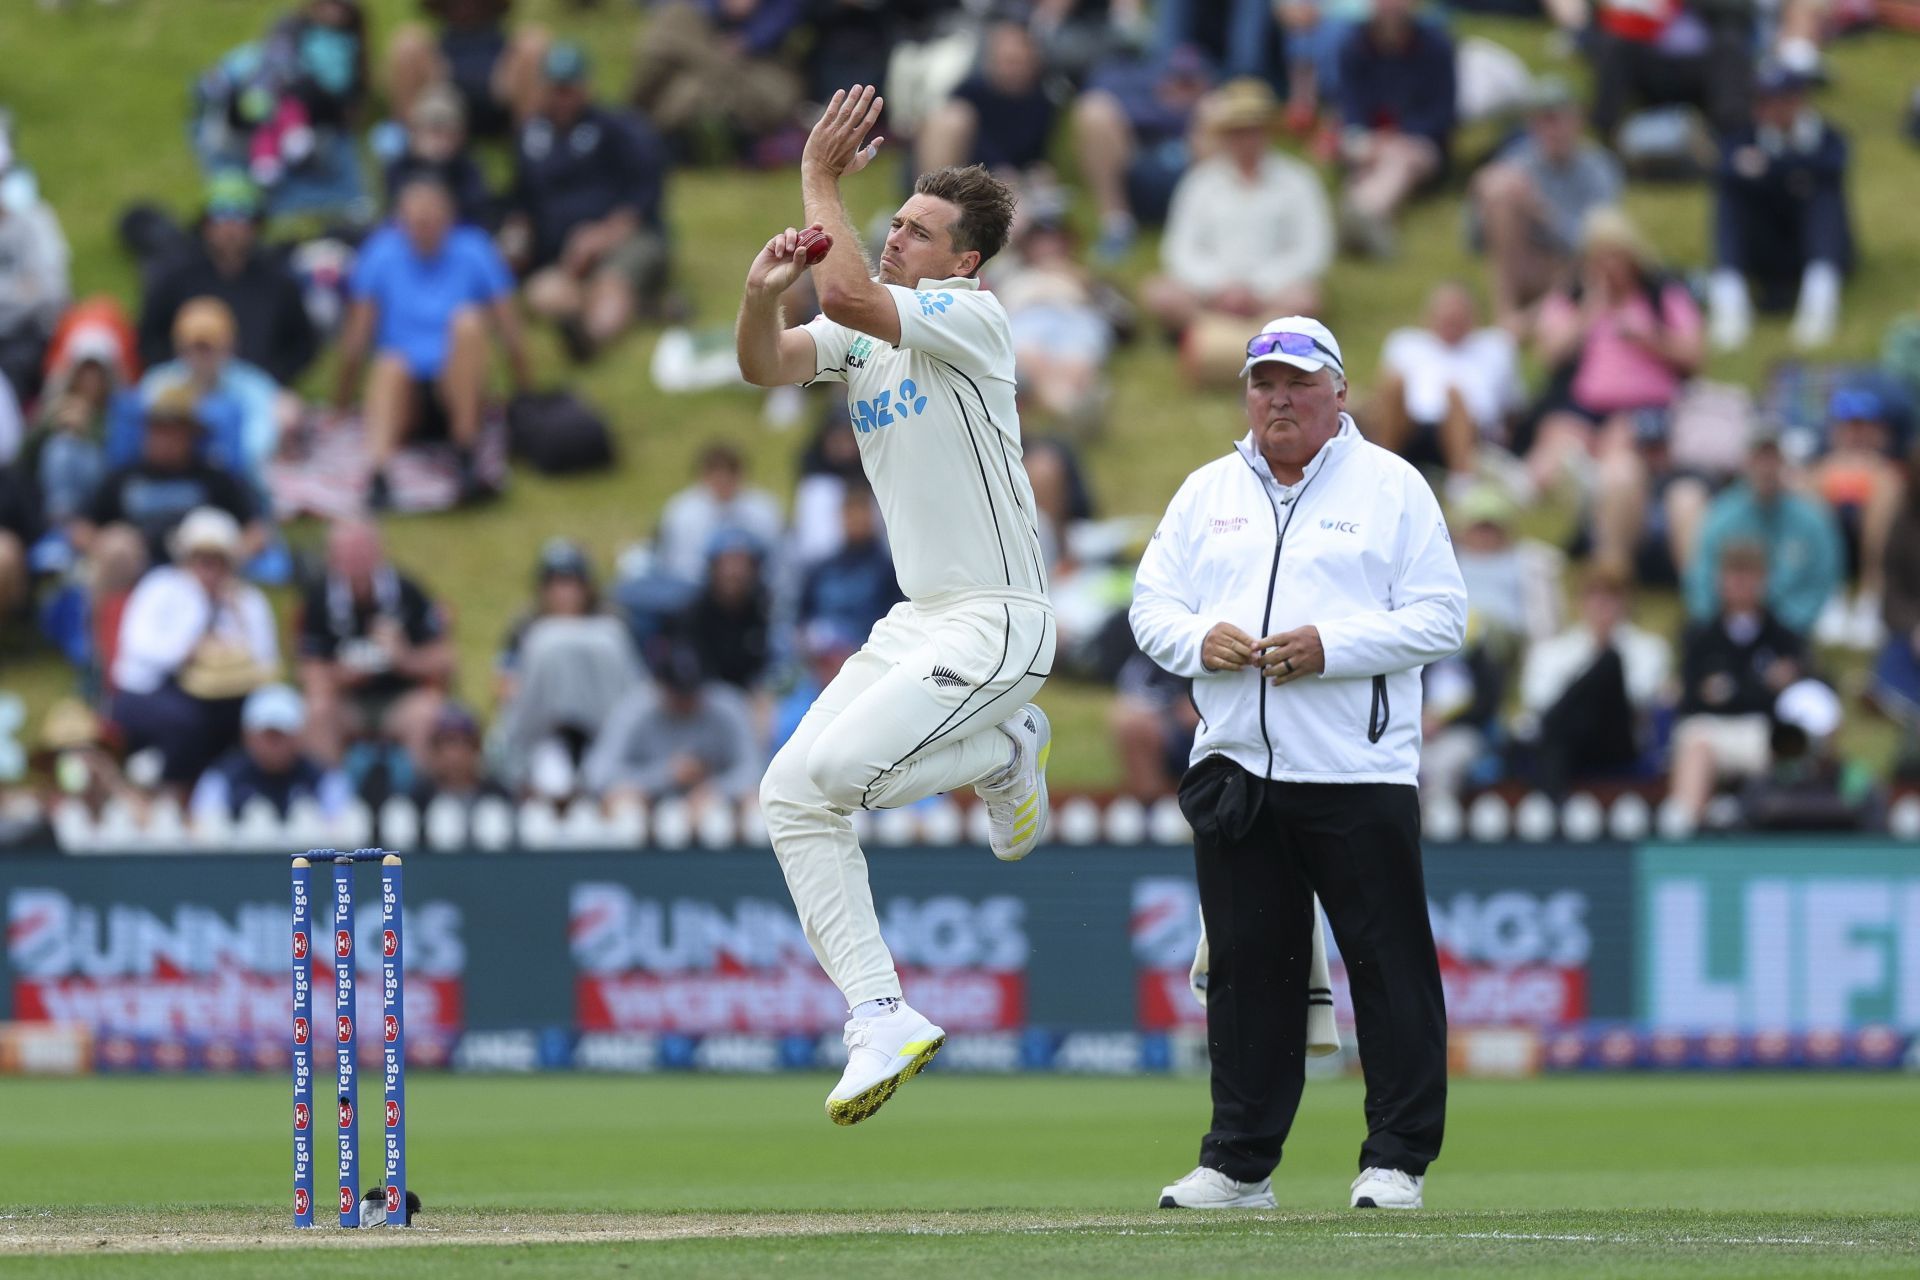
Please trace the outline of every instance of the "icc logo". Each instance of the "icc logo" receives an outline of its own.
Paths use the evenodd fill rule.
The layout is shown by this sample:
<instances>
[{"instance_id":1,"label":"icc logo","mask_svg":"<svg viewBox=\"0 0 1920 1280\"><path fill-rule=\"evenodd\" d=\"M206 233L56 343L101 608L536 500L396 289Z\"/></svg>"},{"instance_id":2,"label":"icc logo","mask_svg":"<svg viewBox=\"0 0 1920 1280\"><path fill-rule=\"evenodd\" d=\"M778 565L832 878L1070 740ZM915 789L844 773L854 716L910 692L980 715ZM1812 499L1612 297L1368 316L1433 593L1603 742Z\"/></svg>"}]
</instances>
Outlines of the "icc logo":
<instances>
[{"instance_id":1,"label":"icc logo","mask_svg":"<svg viewBox=\"0 0 1920 1280\"><path fill-rule=\"evenodd\" d=\"M293 958L297 960L307 959L309 952L309 942L307 933L303 931L294 933L292 942L293 948Z\"/></svg>"},{"instance_id":2,"label":"icc logo","mask_svg":"<svg viewBox=\"0 0 1920 1280\"><path fill-rule=\"evenodd\" d=\"M337 1018L337 1038L340 1043L346 1043L351 1041L353 1037L353 1022L350 1016L343 1015Z\"/></svg>"},{"instance_id":3,"label":"icc logo","mask_svg":"<svg viewBox=\"0 0 1920 1280\"><path fill-rule=\"evenodd\" d=\"M398 949L398 940L394 930L388 929L383 931L382 940L382 947L383 955L387 957L393 957L397 955Z\"/></svg>"},{"instance_id":4,"label":"icc logo","mask_svg":"<svg viewBox=\"0 0 1920 1280\"><path fill-rule=\"evenodd\" d=\"M296 1189L295 1202L295 1210L297 1215L305 1218L311 1211L311 1205L308 1190L304 1187Z\"/></svg>"},{"instance_id":5,"label":"icc logo","mask_svg":"<svg viewBox=\"0 0 1920 1280\"><path fill-rule=\"evenodd\" d=\"M306 1045L310 1038L310 1026L307 1018L296 1018L294 1022L293 1037L295 1045Z\"/></svg>"},{"instance_id":6,"label":"icc logo","mask_svg":"<svg viewBox=\"0 0 1920 1280\"><path fill-rule=\"evenodd\" d=\"M303 1101L295 1105L295 1126L297 1130L305 1131L310 1128L311 1117L309 1105Z\"/></svg>"},{"instance_id":7,"label":"icc logo","mask_svg":"<svg viewBox=\"0 0 1920 1280\"><path fill-rule=\"evenodd\" d=\"M339 1191L340 1201L340 1213L347 1214L354 1212L356 1207L356 1202L354 1190L351 1186L341 1186Z\"/></svg>"},{"instance_id":8,"label":"icc logo","mask_svg":"<svg viewBox=\"0 0 1920 1280\"><path fill-rule=\"evenodd\" d=\"M338 1105L338 1126L343 1129L350 1127L354 1124L354 1109L352 1101L347 1098L342 1098Z\"/></svg>"},{"instance_id":9,"label":"icc logo","mask_svg":"<svg viewBox=\"0 0 1920 1280\"><path fill-rule=\"evenodd\" d=\"M346 958L352 953L352 940L350 932L346 930L337 930L336 935L335 949L337 958Z\"/></svg>"},{"instance_id":10,"label":"icc logo","mask_svg":"<svg viewBox=\"0 0 1920 1280\"><path fill-rule=\"evenodd\" d=\"M385 1123L388 1128L398 1127L400 1114L399 1101L388 1099L385 1104Z\"/></svg>"},{"instance_id":11,"label":"icc logo","mask_svg":"<svg viewBox=\"0 0 1920 1280\"><path fill-rule=\"evenodd\" d=\"M385 1041L389 1043L396 1043L399 1038L399 1028L398 1021L394 1016L389 1014L384 1017L383 1033Z\"/></svg>"}]
</instances>

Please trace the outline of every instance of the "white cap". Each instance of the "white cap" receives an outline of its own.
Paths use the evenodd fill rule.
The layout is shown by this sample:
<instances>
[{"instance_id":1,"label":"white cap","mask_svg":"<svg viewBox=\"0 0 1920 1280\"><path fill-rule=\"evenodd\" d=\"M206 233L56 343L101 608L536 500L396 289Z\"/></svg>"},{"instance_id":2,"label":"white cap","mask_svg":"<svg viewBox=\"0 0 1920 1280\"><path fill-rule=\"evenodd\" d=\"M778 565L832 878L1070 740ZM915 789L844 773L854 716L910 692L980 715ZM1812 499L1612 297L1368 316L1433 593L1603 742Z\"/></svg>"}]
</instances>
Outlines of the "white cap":
<instances>
[{"instance_id":1,"label":"white cap","mask_svg":"<svg viewBox=\"0 0 1920 1280\"><path fill-rule=\"evenodd\" d=\"M1261 356L1248 356L1239 375L1244 378L1257 363L1280 362L1311 372L1330 366L1344 378L1344 359L1337 341L1331 331L1318 321L1304 316L1295 315L1273 319L1260 330L1260 334L1296 334L1316 345L1311 355L1295 355L1276 350Z\"/></svg>"},{"instance_id":2,"label":"white cap","mask_svg":"<svg viewBox=\"0 0 1920 1280\"><path fill-rule=\"evenodd\" d=\"M202 506L193 510L184 518L172 537L172 548L177 558L183 558L196 551L211 551L223 554L231 563L239 558L241 533L238 523L230 514L218 508Z\"/></svg>"},{"instance_id":3,"label":"white cap","mask_svg":"<svg viewBox=\"0 0 1920 1280\"><path fill-rule=\"evenodd\" d=\"M271 683L256 689L246 697L242 708L241 721L244 731L276 730L288 734L298 734L305 726L305 708L303 698L285 683Z\"/></svg>"}]
</instances>

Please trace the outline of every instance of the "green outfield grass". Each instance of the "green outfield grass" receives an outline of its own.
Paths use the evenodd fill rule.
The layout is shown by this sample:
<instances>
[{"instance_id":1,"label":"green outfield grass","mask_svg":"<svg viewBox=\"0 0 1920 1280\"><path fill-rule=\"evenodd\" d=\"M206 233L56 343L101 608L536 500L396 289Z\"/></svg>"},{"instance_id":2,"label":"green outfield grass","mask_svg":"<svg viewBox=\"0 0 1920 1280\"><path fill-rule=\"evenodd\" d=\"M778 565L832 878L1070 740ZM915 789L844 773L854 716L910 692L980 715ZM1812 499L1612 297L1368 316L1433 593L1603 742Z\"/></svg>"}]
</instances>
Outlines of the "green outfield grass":
<instances>
[{"instance_id":1,"label":"green outfield grass","mask_svg":"<svg viewBox=\"0 0 1920 1280\"><path fill-rule=\"evenodd\" d=\"M936 1073L909 1088L869 1126L835 1130L819 1109L825 1078L416 1077L411 1083L411 1181L427 1203L417 1230L404 1236L290 1229L288 1091L282 1081L250 1078L5 1081L0 1096L0 1274L64 1276L510 1276L947 1274L1052 1276L1547 1274L1653 1277L1913 1274L1920 1261L1920 1115L1910 1078L1824 1076L1692 1076L1455 1083L1446 1153L1429 1180L1427 1212L1387 1217L1342 1209L1362 1125L1357 1081L1312 1084L1275 1187L1282 1211L1205 1219L1152 1208L1158 1188L1191 1168L1207 1105L1201 1079L944 1078Z\"/></svg>"}]
</instances>

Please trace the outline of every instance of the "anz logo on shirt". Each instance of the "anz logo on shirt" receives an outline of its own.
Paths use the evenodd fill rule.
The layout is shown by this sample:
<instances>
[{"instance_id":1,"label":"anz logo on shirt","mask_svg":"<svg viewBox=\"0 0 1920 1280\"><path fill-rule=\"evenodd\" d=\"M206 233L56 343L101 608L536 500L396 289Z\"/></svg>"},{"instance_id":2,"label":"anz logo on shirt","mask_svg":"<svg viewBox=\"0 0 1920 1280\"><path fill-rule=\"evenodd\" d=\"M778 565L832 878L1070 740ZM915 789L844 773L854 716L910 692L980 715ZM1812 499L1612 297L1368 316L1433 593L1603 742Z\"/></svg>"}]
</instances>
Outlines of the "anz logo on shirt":
<instances>
[{"instance_id":1,"label":"anz logo on shirt","mask_svg":"<svg viewBox=\"0 0 1920 1280\"><path fill-rule=\"evenodd\" d=\"M872 400L858 400L853 403L851 415L854 427L860 433L865 434L890 426L898 419L907 419L923 414L928 404L928 397L921 394L913 380L905 378L896 390L882 389Z\"/></svg>"},{"instance_id":2,"label":"anz logo on shirt","mask_svg":"<svg viewBox=\"0 0 1920 1280\"><path fill-rule=\"evenodd\" d=\"M916 292L916 296L924 316L929 317L943 313L954 303L953 293L943 291L938 293Z\"/></svg>"}]
</instances>

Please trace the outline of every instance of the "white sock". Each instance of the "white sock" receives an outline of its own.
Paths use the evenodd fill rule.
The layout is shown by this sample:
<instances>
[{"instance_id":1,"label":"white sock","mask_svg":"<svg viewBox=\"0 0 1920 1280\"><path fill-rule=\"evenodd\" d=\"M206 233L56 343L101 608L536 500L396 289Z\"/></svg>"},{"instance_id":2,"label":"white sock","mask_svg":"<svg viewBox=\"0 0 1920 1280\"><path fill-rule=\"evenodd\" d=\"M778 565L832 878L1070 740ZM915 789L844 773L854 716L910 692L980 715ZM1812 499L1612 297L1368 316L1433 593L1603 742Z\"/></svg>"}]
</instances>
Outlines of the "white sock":
<instances>
[{"instance_id":1,"label":"white sock","mask_svg":"<svg viewBox=\"0 0 1920 1280\"><path fill-rule=\"evenodd\" d=\"M898 997L882 997L861 1002L850 1011L852 1016L858 1018L877 1018L886 1016L896 1011L902 1003Z\"/></svg>"}]
</instances>

